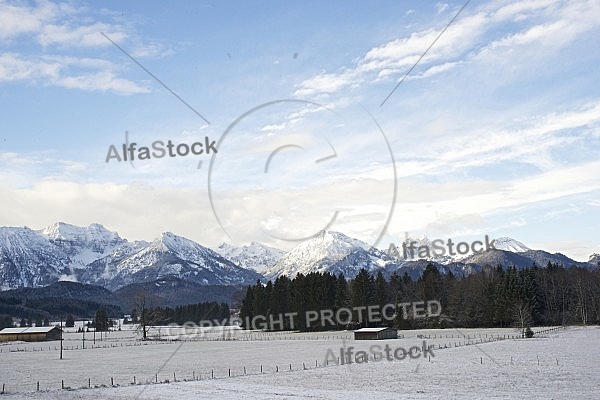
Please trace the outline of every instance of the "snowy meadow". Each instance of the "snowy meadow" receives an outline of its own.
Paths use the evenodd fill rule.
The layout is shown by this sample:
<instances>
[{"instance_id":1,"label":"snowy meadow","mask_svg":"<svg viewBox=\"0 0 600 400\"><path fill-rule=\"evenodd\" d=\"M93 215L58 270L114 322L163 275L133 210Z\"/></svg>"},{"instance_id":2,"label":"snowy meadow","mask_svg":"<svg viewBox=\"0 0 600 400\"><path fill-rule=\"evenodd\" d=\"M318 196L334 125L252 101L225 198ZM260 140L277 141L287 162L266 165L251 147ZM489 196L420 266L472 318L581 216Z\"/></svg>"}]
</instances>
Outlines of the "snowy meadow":
<instances>
[{"instance_id":1,"label":"snowy meadow","mask_svg":"<svg viewBox=\"0 0 600 400\"><path fill-rule=\"evenodd\" d=\"M400 339L377 341L355 341L350 331L317 333L223 331L187 336L175 334L166 339L141 342L133 329L113 332L94 344L88 333L83 350L80 332L65 334L63 361L59 359L60 342L32 343L8 343L0 346L0 384L4 385L4 398L14 399L37 398L60 399L132 398L159 399L176 396L180 398L238 398L242 396L254 399L308 398L337 399L347 398L408 399L454 398L461 399L492 398L593 398L600 389L600 373L599 356L600 328L596 327L534 328L537 333L532 339L521 339L514 329L439 329L400 331ZM398 360L374 360L361 364L343 364L325 360L328 350L338 355L341 349L367 350L374 345L408 348L421 345L424 340L432 347L434 357Z\"/></svg>"}]
</instances>

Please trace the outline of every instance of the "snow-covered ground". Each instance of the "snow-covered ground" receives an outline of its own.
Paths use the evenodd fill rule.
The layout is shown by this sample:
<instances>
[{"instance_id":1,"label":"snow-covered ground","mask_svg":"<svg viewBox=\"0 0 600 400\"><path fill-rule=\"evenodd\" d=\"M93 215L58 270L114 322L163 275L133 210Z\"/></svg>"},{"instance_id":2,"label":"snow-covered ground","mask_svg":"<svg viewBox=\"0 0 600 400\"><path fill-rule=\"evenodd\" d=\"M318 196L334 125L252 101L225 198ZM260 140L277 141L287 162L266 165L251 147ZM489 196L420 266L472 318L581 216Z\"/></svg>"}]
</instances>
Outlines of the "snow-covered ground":
<instances>
[{"instance_id":1,"label":"snow-covered ground","mask_svg":"<svg viewBox=\"0 0 600 400\"><path fill-rule=\"evenodd\" d=\"M59 360L55 342L39 344L12 343L0 346L0 385L4 383L7 393L2 397L9 399L43 398L54 399L127 399L132 398L151 399L177 398L264 399L307 398L330 399L547 399L600 398L600 327L573 327L547 333L531 339L488 340L499 337L516 335L515 329L473 329L405 331L403 339L380 341L353 341L351 332L339 332L304 334L284 333L235 333L232 340L215 340L217 335L185 342L176 341L139 345L132 331L113 332L95 349L88 348L92 341L86 341L86 349L64 351L64 360ZM408 348L421 345L423 340L435 345L434 358L375 362L360 364L323 366L328 348L337 354L342 347L354 346L354 351L366 350L374 344ZM69 347L80 345L81 334L70 333L64 344ZM69 387L78 390L60 390L62 380ZM116 387L93 387L111 384L111 376ZM170 383L144 385L157 380ZM78 389L88 386L89 378L93 389ZM38 380L42 391L35 392ZM462 338L462 334L471 336L469 340ZM215 379L210 379L213 370Z\"/></svg>"}]
</instances>

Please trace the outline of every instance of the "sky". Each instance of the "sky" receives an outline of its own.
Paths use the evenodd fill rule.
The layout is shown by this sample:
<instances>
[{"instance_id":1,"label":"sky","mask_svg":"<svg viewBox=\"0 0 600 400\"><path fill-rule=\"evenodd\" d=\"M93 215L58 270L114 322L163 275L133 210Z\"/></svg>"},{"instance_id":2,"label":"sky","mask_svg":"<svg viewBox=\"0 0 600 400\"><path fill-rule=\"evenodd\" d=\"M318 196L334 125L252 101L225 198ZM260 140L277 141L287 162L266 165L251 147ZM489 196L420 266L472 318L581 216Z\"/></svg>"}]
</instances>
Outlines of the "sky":
<instances>
[{"instance_id":1,"label":"sky","mask_svg":"<svg viewBox=\"0 0 600 400\"><path fill-rule=\"evenodd\" d=\"M167 230L212 247L224 241L237 245L257 241L287 250L324 229L336 230L384 249L409 235L465 241L508 236L536 249L562 253L583 262L600 249L600 38L599 1L504 0L459 2L409 1L170 2L146 1L65 2L0 0L0 226L27 226L36 230L60 221L82 226L98 222L129 240L152 240ZM171 140L174 156L152 157L153 145L165 148ZM122 146L135 143L134 160L123 160ZM200 142L201 155L185 151Z\"/></svg>"}]
</instances>

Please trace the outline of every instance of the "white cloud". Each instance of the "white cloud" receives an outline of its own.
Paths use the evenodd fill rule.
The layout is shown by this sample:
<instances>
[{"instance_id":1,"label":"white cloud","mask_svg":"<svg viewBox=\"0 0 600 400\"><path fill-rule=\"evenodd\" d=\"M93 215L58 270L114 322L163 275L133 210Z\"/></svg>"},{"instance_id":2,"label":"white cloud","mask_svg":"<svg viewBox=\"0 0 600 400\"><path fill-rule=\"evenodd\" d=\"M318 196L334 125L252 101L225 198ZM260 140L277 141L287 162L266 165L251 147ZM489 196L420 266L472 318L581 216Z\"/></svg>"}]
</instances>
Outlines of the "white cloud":
<instances>
[{"instance_id":1,"label":"white cloud","mask_svg":"<svg viewBox=\"0 0 600 400\"><path fill-rule=\"evenodd\" d=\"M99 22L94 22L87 24L80 22L85 19L81 17L82 11L77 9L66 3L53 3L46 1L40 1L31 7L16 2L10 3L0 0L0 38L5 39L15 38L27 35L36 39L38 43L44 46L56 45L74 47L93 47L106 46L110 44L99 32L104 31L116 41L124 39L128 36L122 29L109 23Z\"/></svg>"},{"instance_id":2,"label":"white cloud","mask_svg":"<svg viewBox=\"0 0 600 400\"><path fill-rule=\"evenodd\" d=\"M73 27L65 25L57 25L51 24L43 26L38 36L39 43L44 46L55 45L77 47L92 47L113 46L100 32L104 32L112 41L119 42L123 40L128 36L125 32L117 30L109 25L104 23L95 23L90 25Z\"/></svg>"},{"instance_id":3,"label":"white cloud","mask_svg":"<svg viewBox=\"0 0 600 400\"><path fill-rule=\"evenodd\" d=\"M554 9L560 4L555 0L522 0L520 1L512 2L502 6L499 8L495 8L496 4L493 3L490 8L493 9L490 14L494 21L521 21L533 17L541 12Z\"/></svg>"},{"instance_id":4,"label":"white cloud","mask_svg":"<svg viewBox=\"0 0 600 400\"><path fill-rule=\"evenodd\" d=\"M54 85L72 89L79 89L89 91L109 91L123 95L127 95L141 93L148 93L149 89L141 86L131 81L117 77L112 71L102 71L98 72L79 75L61 77L53 82Z\"/></svg>"},{"instance_id":5,"label":"white cloud","mask_svg":"<svg viewBox=\"0 0 600 400\"><path fill-rule=\"evenodd\" d=\"M13 53L0 54L0 81L31 81L45 85L92 91L111 91L118 94L124 95L149 92L148 88L131 81L117 77L114 71L116 67L110 62L98 59L67 57L40 57L28 59Z\"/></svg>"},{"instance_id":6,"label":"white cloud","mask_svg":"<svg viewBox=\"0 0 600 400\"><path fill-rule=\"evenodd\" d=\"M584 133L577 133L576 129L584 127L592 127L600 121L600 103L592 103L572 110L533 117L528 121L514 122L515 126L501 129L492 125L483 125L477 130L463 135L440 137L426 147L420 147L417 155L410 149L396 155L400 158L416 161L403 164L402 173L406 176L423 174L433 176L450 171L464 171L474 167L497 165L502 162L513 162L528 163L543 171L561 167L551 158L550 154L565 145L579 141L584 144ZM564 130L573 131L570 135L563 135Z\"/></svg>"},{"instance_id":7,"label":"white cloud","mask_svg":"<svg viewBox=\"0 0 600 400\"><path fill-rule=\"evenodd\" d=\"M45 1L39 1L35 7L24 6L20 3L12 4L5 1L0 1L0 39L6 39L22 35L35 33L41 30L46 23L53 21L69 12L71 8L64 5L60 5Z\"/></svg>"},{"instance_id":8,"label":"white cloud","mask_svg":"<svg viewBox=\"0 0 600 400\"><path fill-rule=\"evenodd\" d=\"M161 58L169 56L173 54L173 50L169 47L165 45L158 43L143 43L141 44L136 44L134 48L130 52L131 56L135 58ZM111 34L107 34L113 41L117 42L123 39L118 37L115 39Z\"/></svg>"},{"instance_id":9,"label":"white cloud","mask_svg":"<svg viewBox=\"0 0 600 400\"><path fill-rule=\"evenodd\" d=\"M511 3L500 8L495 3L485 5L470 13L466 9L459 17L444 33L419 63L420 68L428 67L428 72L422 73L420 77L429 77L439 73L448 71L456 62L469 62L473 60L481 60L483 55L498 53L496 57L507 58L506 49L514 55L519 47L535 45L535 50L542 53L548 49L554 49L572 42L582 33L600 24L596 17L600 12L600 3L591 1L585 2L527 1ZM322 72L306 79L297 86L295 92L296 96L312 96L324 93L332 94L347 88L352 88L367 82L375 82L387 79L399 78L414 65L439 35L444 26L437 24L436 28L426 27L407 36L392 40L369 50L350 67L344 67L336 72ZM513 27L514 32L509 32L499 39L487 39L486 35L493 36L507 28L503 24L509 21L526 19L532 15L536 15L536 22L528 25Z\"/></svg>"},{"instance_id":10,"label":"white cloud","mask_svg":"<svg viewBox=\"0 0 600 400\"><path fill-rule=\"evenodd\" d=\"M0 81L28 81L40 84L87 91L109 91L124 95L150 92L148 88L119 76L118 69L110 61L81 57L81 51L85 49L114 46L100 32L104 33L113 41L119 43L126 41L131 46L131 52L134 57L164 57L171 54L171 49L161 44L147 42L135 37L132 26L115 22L116 16L106 12L100 12L99 16L103 21L96 20L97 15L90 15L90 8L76 8L68 3L54 3L41 0L30 6L20 2L10 2L0 0L0 38L13 50L0 54ZM21 42L28 42L42 47L44 56L29 56ZM69 51L76 52L76 56L64 55Z\"/></svg>"},{"instance_id":11,"label":"white cloud","mask_svg":"<svg viewBox=\"0 0 600 400\"><path fill-rule=\"evenodd\" d=\"M385 77L391 77L392 72L406 71L417 62L425 51L439 35L442 28L433 29L429 28L413 33L407 37L396 39L370 50L351 68L346 68L336 73L322 73L306 80L297 86L295 94L299 96L309 96L320 93L333 93L347 87L356 87L364 81L371 79L375 81ZM421 62L425 65L437 62L448 64L451 59L455 59L469 50L484 32L488 19L482 12L457 21L444 34ZM369 77L375 73L374 79ZM445 69L438 69L439 73Z\"/></svg>"},{"instance_id":12,"label":"white cloud","mask_svg":"<svg viewBox=\"0 0 600 400\"><path fill-rule=\"evenodd\" d=\"M439 14L440 14L449 9L449 5L446 3L442 3L440 2L435 5L437 6L435 6L438 13Z\"/></svg>"},{"instance_id":13,"label":"white cloud","mask_svg":"<svg viewBox=\"0 0 600 400\"><path fill-rule=\"evenodd\" d=\"M206 192L202 190L186 190L158 189L143 185L122 185L110 183L100 183L80 184L58 180L46 180L28 188L18 189L10 189L0 186L0 197L4 199L5 204L14 204L15 208L1 207L0 214L2 225L21 226L25 225L38 229L57 221L64 221L80 225L87 225L94 222L99 222L129 238L151 240L165 231L171 231L206 243L206 237L199 236L195 225L202 224L208 236L215 240L226 238L218 225L206 223L214 221L207 198Z\"/></svg>"},{"instance_id":14,"label":"white cloud","mask_svg":"<svg viewBox=\"0 0 600 400\"><path fill-rule=\"evenodd\" d=\"M266 125L260 129L264 132L279 131L285 129L286 125L287 124L283 123L281 124L272 124Z\"/></svg>"},{"instance_id":15,"label":"white cloud","mask_svg":"<svg viewBox=\"0 0 600 400\"><path fill-rule=\"evenodd\" d=\"M334 93L347 86L351 85L360 75L358 71L349 69L339 73L326 73L324 72L302 82L294 94L301 97L314 95L320 93Z\"/></svg>"}]
</instances>

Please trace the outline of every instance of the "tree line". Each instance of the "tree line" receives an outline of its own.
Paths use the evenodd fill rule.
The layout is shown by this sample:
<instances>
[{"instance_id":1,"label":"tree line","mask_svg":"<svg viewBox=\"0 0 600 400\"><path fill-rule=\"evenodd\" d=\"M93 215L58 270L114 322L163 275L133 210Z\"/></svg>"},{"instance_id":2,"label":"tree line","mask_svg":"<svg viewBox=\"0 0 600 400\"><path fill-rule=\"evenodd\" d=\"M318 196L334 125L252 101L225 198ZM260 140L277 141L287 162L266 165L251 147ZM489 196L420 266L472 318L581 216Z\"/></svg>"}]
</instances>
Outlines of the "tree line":
<instances>
[{"instance_id":1,"label":"tree line","mask_svg":"<svg viewBox=\"0 0 600 400\"><path fill-rule=\"evenodd\" d=\"M153 326L169 325L173 323L182 325L190 321L195 323L201 325L203 321L218 321L219 324L228 324L230 319L230 310L227 303L209 302L204 302L173 307L150 307L147 303L147 298L145 292L141 292L137 295L135 308L132 310L131 319L131 323L137 323L142 334L143 341L147 339L149 330Z\"/></svg>"},{"instance_id":2,"label":"tree line","mask_svg":"<svg viewBox=\"0 0 600 400\"><path fill-rule=\"evenodd\" d=\"M120 307L112 304L102 304L97 302L78 299L73 299L57 297L37 298L28 298L23 296L13 295L4 295L0 297L0 315L13 317L19 319L24 319L29 323L46 319L58 319L66 315L71 314L81 318L93 315L101 308L105 308L108 313L113 317L117 317L123 314Z\"/></svg>"},{"instance_id":3,"label":"tree line","mask_svg":"<svg viewBox=\"0 0 600 400\"><path fill-rule=\"evenodd\" d=\"M434 265L428 264L420 278L413 280L405 273L401 276L395 273L387 280L380 271L374 276L362 269L355 278L348 280L341 274L337 276L327 273L298 274L293 280L283 276L263 284L259 282L247 289L241 305L240 317L244 328L250 328L247 323L257 316L269 317L289 313L296 313L301 317L294 321L294 329L304 330L345 329L363 327L387 326L404 329L461 327L470 328L493 327L517 327L524 331L527 327L578 324L600 324L600 269L568 268L549 263L545 268L534 267L518 270L513 267L488 267L464 277L456 277L452 273L441 274ZM353 322L343 325L339 323L307 326L304 316L308 311L351 309L377 304L380 311L386 304L438 300L443 308L440 316L425 318L416 318L399 313L390 321L370 322L365 318L359 318L358 311L353 310ZM276 326L280 329L291 329L290 320L284 319L282 324Z\"/></svg>"},{"instance_id":4,"label":"tree line","mask_svg":"<svg viewBox=\"0 0 600 400\"><path fill-rule=\"evenodd\" d=\"M229 306L225 303L207 302L192 304L177 306L173 308L169 307L144 308L144 320L151 325L167 325L173 323L181 325L189 321L199 324L203 321L218 321L221 325L225 319L228 324L230 316L230 311ZM133 309L132 312L132 323L139 322L142 318L141 314L142 310Z\"/></svg>"}]
</instances>

